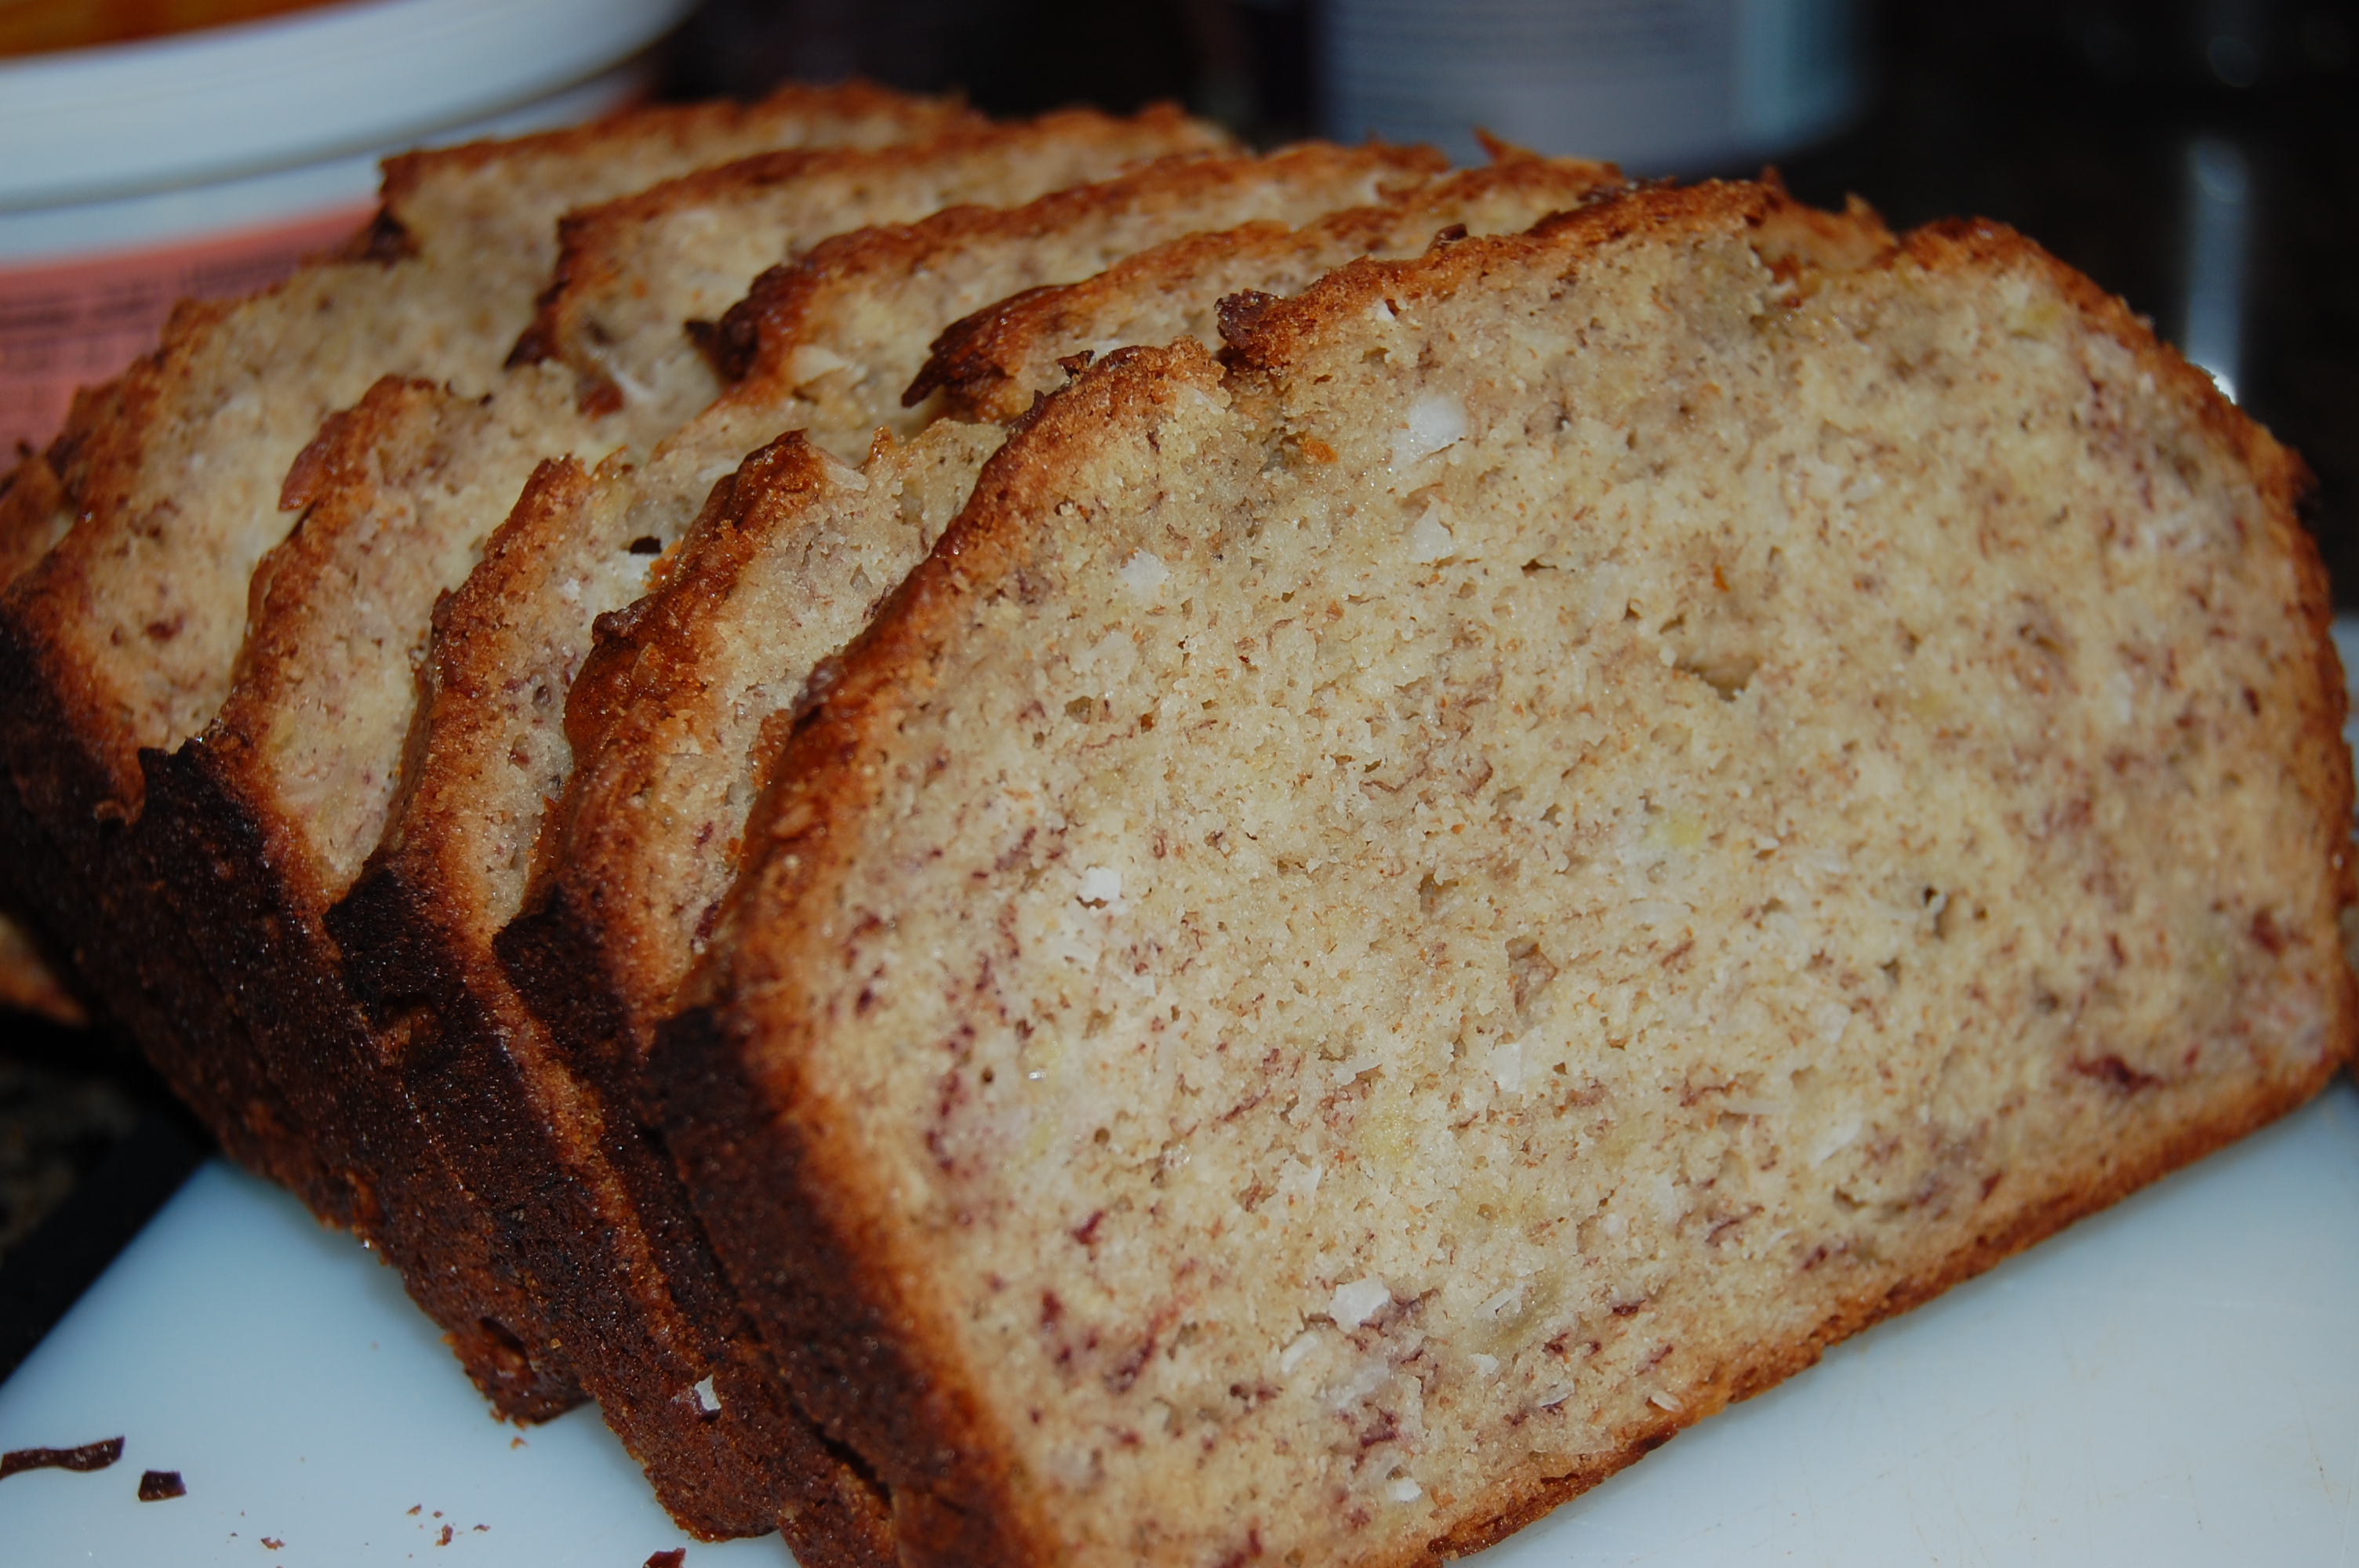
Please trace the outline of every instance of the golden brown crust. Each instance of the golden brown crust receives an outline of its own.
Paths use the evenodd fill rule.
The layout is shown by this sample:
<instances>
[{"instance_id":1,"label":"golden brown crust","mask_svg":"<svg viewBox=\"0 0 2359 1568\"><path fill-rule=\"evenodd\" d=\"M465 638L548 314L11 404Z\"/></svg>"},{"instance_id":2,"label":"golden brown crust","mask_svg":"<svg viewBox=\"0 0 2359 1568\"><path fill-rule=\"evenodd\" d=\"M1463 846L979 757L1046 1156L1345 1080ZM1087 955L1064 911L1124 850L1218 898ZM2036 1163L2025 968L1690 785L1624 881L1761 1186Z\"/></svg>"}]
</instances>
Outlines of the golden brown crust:
<instances>
[{"instance_id":1,"label":"golden brown crust","mask_svg":"<svg viewBox=\"0 0 2359 1568\"><path fill-rule=\"evenodd\" d=\"M1414 189L1447 168L1447 161L1429 148L1346 147L1307 143L1258 159L1178 155L1120 178L1057 192L1016 209L951 208L917 223L874 227L821 243L799 263L766 272L722 319L715 342L725 374L789 389L795 378L788 359L805 336L807 322L832 292L862 287L862 280L904 276L929 257L954 256L980 242L1006 242L1072 229L1088 216L1160 209L1203 217L1223 192L1345 180L1375 168L1395 189Z\"/></svg>"},{"instance_id":2,"label":"golden brown crust","mask_svg":"<svg viewBox=\"0 0 2359 1568\"><path fill-rule=\"evenodd\" d=\"M832 1393L824 1413L889 1477L963 1509L1006 1509L1006 1535L961 1541L959 1562L1030 1562L1041 1549L980 1395L965 1386L917 1245L876 1188L843 1108L832 1105L807 1066L828 1023L821 992L860 902L847 880L858 825L904 762L892 745L904 716L925 703L948 642L962 634L978 603L1034 596L1027 574L1033 541L1061 503L1090 503L1069 488L1090 449L1185 387L1251 400L1273 391L1311 349L1378 301L1434 300L1499 267L1579 266L1584 252L1630 235L1773 226L1788 216L1782 196L1755 186L1649 192L1565 218L1528 237L1451 245L1410 263L1358 263L1296 298L1235 317L1225 378L1195 345L1122 351L1052 398L988 468L965 514L812 691L749 832L748 861L715 949L690 988L695 1004L665 1032L656 1061L673 1138L712 1228L775 1340L794 1346L799 1373ZM1696 1418L1810 1366L1829 1345L1930 1296L2282 1113L2321 1087L2352 1053L2359 1000L2338 957L2310 953L2331 978L2319 1050L2281 1077L2176 1123L2149 1124L2111 1146L2083 1152L2078 1181L2015 1206L1934 1268L1844 1303L1806 1334L1701 1374L1690 1408L1620 1434L1623 1446L1561 1476L1502 1486L1421 1550L1384 1554L1386 1563L1437 1561L1487 1546L1635 1459ZM2295 708L2277 733L2320 823L2348 820L2352 774L2336 734L2343 698L2325 631L2322 576L2293 514L2300 467L2222 401L2121 308L2014 234L1987 224L1922 231L1894 250L1862 218L1840 246L1852 265L2049 269L2089 318L2245 458L2263 497L2269 537L2253 542L2260 558L2288 562L2309 665L2287 672ZM2321 842L2342 905L2354 897L2347 851ZM886 1391L881 1411L853 1396L859 1387Z\"/></svg>"},{"instance_id":3,"label":"golden brown crust","mask_svg":"<svg viewBox=\"0 0 2359 1568\"><path fill-rule=\"evenodd\" d=\"M1217 150L1229 145L1223 135L1168 104L1157 104L1125 119L1090 110L1063 110L1016 124L950 127L935 137L897 147L864 152L765 154L694 172L625 198L570 214L560 226L560 260L532 322L511 351L510 364L565 360L583 376L585 400L617 395L601 367L580 349L587 316L602 293L614 286L636 236L667 214L743 204L766 189L831 172L856 178L882 178L923 168L959 152L981 156L1055 144L1087 145L1140 160L1185 150Z\"/></svg>"},{"instance_id":4,"label":"golden brown crust","mask_svg":"<svg viewBox=\"0 0 2359 1568\"><path fill-rule=\"evenodd\" d=\"M1239 278L1260 274L1266 289L1276 274L1310 279L1360 254L1421 249L1439 229L1488 217L1521 229L1551 209L1574 206L1620 184L1619 172L1612 164L1523 156L1437 179L1383 204L1341 211L1299 228L1266 222L1247 224L1223 233L1192 235L1132 256L1080 283L1030 289L946 327L902 400L912 406L940 389L945 412L958 417L1010 421L1024 413L1041 386L1035 368L1053 354L1070 353L1104 337L1133 299L1200 293L1207 276Z\"/></svg>"},{"instance_id":5,"label":"golden brown crust","mask_svg":"<svg viewBox=\"0 0 2359 1568\"><path fill-rule=\"evenodd\" d=\"M456 169L477 170L521 157L592 158L616 147L660 142L685 152L776 135L767 127L778 121L876 122L897 139L932 134L961 124L981 124L981 118L954 99L921 99L857 80L832 85L787 84L752 105L725 100L689 104L643 105L622 109L592 122L516 138L490 139L398 155L385 161L380 200L395 212L434 173Z\"/></svg>"}]
</instances>

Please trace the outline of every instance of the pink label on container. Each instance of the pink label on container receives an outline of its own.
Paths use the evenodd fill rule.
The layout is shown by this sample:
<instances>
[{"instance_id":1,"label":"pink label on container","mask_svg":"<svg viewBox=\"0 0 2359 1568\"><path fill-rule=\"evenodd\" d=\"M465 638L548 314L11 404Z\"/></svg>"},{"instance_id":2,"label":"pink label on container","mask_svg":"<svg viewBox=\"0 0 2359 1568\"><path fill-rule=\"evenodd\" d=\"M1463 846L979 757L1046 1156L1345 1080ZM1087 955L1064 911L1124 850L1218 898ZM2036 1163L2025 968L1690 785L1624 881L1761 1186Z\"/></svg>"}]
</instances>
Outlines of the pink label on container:
<instances>
[{"instance_id":1,"label":"pink label on container","mask_svg":"<svg viewBox=\"0 0 2359 1568\"><path fill-rule=\"evenodd\" d=\"M304 257L339 245L371 216L374 206L364 204L288 223L132 250L103 253L23 266L0 265L0 472L15 462L19 447L39 449L59 431L76 387L104 383L153 346L173 306L184 297L220 298L249 295L289 275Z\"/></svg>"}]
</instances>

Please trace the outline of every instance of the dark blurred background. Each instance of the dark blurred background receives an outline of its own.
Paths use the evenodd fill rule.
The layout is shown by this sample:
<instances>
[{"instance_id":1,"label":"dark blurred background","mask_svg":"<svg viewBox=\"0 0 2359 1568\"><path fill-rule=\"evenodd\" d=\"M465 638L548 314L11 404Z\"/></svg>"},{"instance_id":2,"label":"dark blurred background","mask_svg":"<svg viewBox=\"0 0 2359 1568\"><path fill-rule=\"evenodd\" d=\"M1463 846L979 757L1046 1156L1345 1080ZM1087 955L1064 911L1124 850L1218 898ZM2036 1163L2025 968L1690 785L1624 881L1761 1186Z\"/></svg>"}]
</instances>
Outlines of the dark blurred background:
<instances>
[{"instance_id":1,"label":"dark blurred background","mask_svg":"<svg viewBox=\"0 0 2359 1568\"><path fill-rule=\"evenodd\" d=\"M1412 134L1460 137L1473 120L1554 151L1622 157L1635 175L1752 174L1770 156L1798 195L1831 206L1857 191L1898 226L1972 213L2012 222L2129 301L2311 463L2321 481L2311 515L2344 606L2359 607L2359 4L2299 0L1948 0L1910 5L1862 0L1465 0L1454 7L1353 0L710 0L666 47L661 73L669 97L755 96L779 81L864 76L909 90L960 90L984 110L1015 115L1082 101L1117 111L1175 99L1265 145L1317 133L1355 138L1371 127L1352 121L1446 79L1452 93ZM78 1032L0 1017L0 1323L46 1324L48 1306L8 1302L11 1291L71 1296L179 1177L201 1140L129 1053ZM1788 45L1742 111L1659 114L1653 141L1632 129L1679 90L1744 100L1731 52L1782 27Z\"/></svg>"}]
</instances>

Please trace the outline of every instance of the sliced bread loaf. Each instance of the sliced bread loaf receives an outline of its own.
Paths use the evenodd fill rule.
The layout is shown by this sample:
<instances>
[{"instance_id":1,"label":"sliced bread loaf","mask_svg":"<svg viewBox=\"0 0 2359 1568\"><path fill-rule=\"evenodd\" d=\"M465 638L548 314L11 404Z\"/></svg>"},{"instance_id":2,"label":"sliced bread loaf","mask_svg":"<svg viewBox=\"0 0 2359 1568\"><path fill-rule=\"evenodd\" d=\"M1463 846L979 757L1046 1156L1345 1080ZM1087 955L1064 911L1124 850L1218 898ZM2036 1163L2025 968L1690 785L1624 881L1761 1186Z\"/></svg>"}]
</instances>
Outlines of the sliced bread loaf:
<instances>
[{"instance_id":1,"label":"sliced bread loaf","mask_svg":"<svg viewBox=\"0 0 2359 1568\"><path fill-rule=\"evenodd\" d=\"M348 1093L353 1065L317 1051L320 1038L353 1038L408 1137L443 1154L495 1226L485 1261L499 1279L530 1290L548 1328L677 1519L706 1537L757 1533L783 1521L804 1556L888 1552L875 1503L782 1403L757 1343L745 1336L698 1237L649 1230L628 1199L638 1145L609 1139L560 1073L536 1075L540 1039L492 967L484 981L382 1006L372 1022L345 985L342 955L321 923L378 840L399 787L432 607L473 568L538 460L579 443L627 441L650 416L644 405L600 415L577 411L565 366L527 364L496 373L494 392L474 399L424 381L387 378L327 427L290 470L282 503L303 521L254 573L245 646L217 719L176 752L149 759L147 807L136 831L148 860L184 907L209 911L193 940L215 971L237 976L252 1027L310 1095ZM843 222L907 212L941 192L1023 193L1206 135L1164 114L1138 123L1074 113L1028 125L966 131L902 149L799 152L789 178L773 157L740 182L768 227L732 226L727 242L788 254ZM670 256L679 274L613 274L610 283L655 305L692 301L702 256L693 249L641 248L633 263Z\"/></svg>"},{"instance_id":2,"label":"sliced bread loaf","mask_svg":"<svg viewBox=\"0 0 2359 1568\"><path fill-rule=\"evenodd\" d=\"M486 552L480 539L494 498L585 420L562 393L562 365L521 366L481 405L417 384L386 382L330 431L290 480L289 499L310 506L303 525L255 576L253 623L238 680L214 727L151 769L150 853L178 886L219 906L200 940L250 978L268 1028L293 1046L325 1027L360 1028L355 994L372 1009L378 1055L542 1282L551 1321L614 1426L682 1520L713 1534L745 1530L751 1520L717 1511L761 1494L713 1477L710 1452L745 1421L768 1421L758 1348L731 1334L732 1310L662 1160L579 1100L568 1072L510 990L489 941L515 909L540 802L508 726L550 691L498 666L451 667L442 646L509 655L522 638L527 670L571 675L568 656L540 642L546 617L589 611L635 597L648 560L616 538L592 558L560 560L542 548L544 514L603 517L579 466L551 470ZM321 914L346 890L397 797L386 856L401 855L453 819L476 837L430 860L438 899L396 933L357 902L329 934ZM899 159L875 157L864 187L843 178L844 159L826 159L800 210L782 205L778 180L764 181L765 210L821 224L845 217L848 188L888 204L915 186L886 178ZM463 576L480 551L485 564L441 614L423 710L410 702L410 654L423 643L434 599ZM1364 186L1378 170L1430 166L1430 155L1347 154ZM1324 207L1336 175L1290 184L1282 172L1271 183ZM527 792L486 812L470 793L487 778ZM641 1188L662 1201L652 1220L639 1214ZM714 1421L695 1391L701 1383L721 1400ZM1053 135L1074 141L1076 116L1060 116ZM786 230L777 248L788 251L810 231ZM1116 137L1101 157L1117 162L1129 149ZM589 583L535 573L584 571ZM807 1520L826 1498L799 1503ZM812 1468L791 1453L790 1476Z\"/></svg>"},{"instance_id":3,"label":"sliced bread loaf","mask_svg":"<svg viewBox=\"0 0 2359 1568\"><path fill-rule=\"evenodd\" d=\"M397 810L366 872L329 917L355 989L386 1018L413 1017L421 999L440 995L454 1012L459 990L497 995L509 989L490 944L522 905L546 803L562 795L571 757L561 725L565 690L589 651L594 618L627 605L645 590L648 556L670 546L694 515L679 506L695 465L658 460L648 471L680 481L671 489L642 487L639 472L611 460L593 475L574 462L544 471L441 616L426 665L428 687ZM1303 148L1266 159L1167 160L1128 176L1014 209L962 209L949 215L967 237L986 220L1001 233L998 265L1028 243L1049 261L1104 247L1103 232L1174 232L1228 222L1239 211L1295 208L1306 216L1432 169L1431 155L1399 150ZM906 310L893 352L899 367L913 367L941 324L930 279L880 271L864 275L874 291L865 319L871 330ZM717 445L704 460L720 467L692 481L705 489L736 465ZM897 373L877 383L875 403L888 406ZM514 1037L482 1041L481 1050L516 1052ZM688 432L658 450L679 454ZM951 240L941 237L943 265L952 265Z\"/></svg>"},{"instance_id":4,"label":"sliced bread loaf","mask_svg":"<svg viewBox=\"0 0 2359 1568\"><path fill-rule=\"evenodd\" d=\"M251 568L286 532L279 482L324 416L391 370L481 386L532 310L536 276L554 256L554 219L569 207L753 148L807 143L885 144L961 122L960 111L857 87L789 91L760 106L642 111L580 130L397 159L388 169L384 214L344 256L321 261L254 300L182 307L156 351L107 389L79 398L68 428L45 457L60 514L73 523L0 601L0 750L22 805L16 845L20 890L88 983L239 1157L293 1186L321 1215L377 1241L504 1411L548 1415L579 1395L527 1297L488 1270L489 1228L440 1157L408 1134L415 1116L375 1094L364 1044L346 1034L303 1040L293 1055L253 1036L246 975L210 965L190 935L221 910L175 911L169 886L130 839L147 796L140 755L171 747L207 723L225 691L243 631Z\"/></svg>"},{"instance_id":5,"label":"sliced bread loaf","mask_svg":"<svg viewBox=\"0 0 2359 1568\"><path fill-rule=\"evenodd\" d=\"M2111 298L2003 228L1957 223L1890 243L1866 221L1812 219L1758 186L1627 195L1513 239L1462 241L1414 262L1355 264L1295 298L1227 310L1228 371L1195 344L1114 354L1059 395L988 464L963 514L825 679L784 748L719 934L655 1058L670 1140L716 1244L799 1385L890 1491L908 1563L1426 1563L1490 1542L1721 1406L1809 1365L1823 1349L2300 1101L2350 1054L2355 996L2341 951L2352 790L2322 572L2293 512L2302 468Z\"/></svg>"}]
</instances>

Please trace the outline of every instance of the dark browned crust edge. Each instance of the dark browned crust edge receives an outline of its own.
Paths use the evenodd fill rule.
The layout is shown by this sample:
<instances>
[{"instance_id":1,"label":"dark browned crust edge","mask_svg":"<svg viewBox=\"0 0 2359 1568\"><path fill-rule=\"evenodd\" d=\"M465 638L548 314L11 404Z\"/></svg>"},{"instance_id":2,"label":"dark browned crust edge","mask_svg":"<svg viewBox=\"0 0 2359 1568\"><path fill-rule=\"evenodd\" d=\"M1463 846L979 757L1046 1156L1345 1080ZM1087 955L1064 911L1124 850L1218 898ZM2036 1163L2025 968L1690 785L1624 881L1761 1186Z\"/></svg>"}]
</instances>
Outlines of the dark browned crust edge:
<instances>
[{"instance_id":1,"label":"dark browned crust edge","mask_svg":"<svg viewBox=\"0 0 2359 1568\"><path fill-rule=\"evenodd\" d=\"M0 747L7 774L5 830L11 859L10 886L103 1011L133 1033L152 1065L238 1162L290 1188L328 1222L350 1227L364 1204L312 1148L309 1130L245 1049L234 1012L176 923L160 917L150 891L156 879L129 841L128 819L109 762L92 755L66 713L70 698L46 675L41 653L12 618L0 618Z\"/></svg>"},{"instance_id":2,"label":"dark browned crust edge","mask_svg":"<svg viewBox=\"0 0 2359 1568\"><path fill-rule=\"evenodd\" d=\"M92 1015L92 1006L75 992L81 984L53 941L39 927L25 897L14 888L17 867L0 868L0 1004L35 1012L67 1026L86 1026ZM30 568L71 524L72 513L47 454L26 452L0 483L0 585L10 583ZM0 844L16 844L28 830L12 781L0 774Z\"/></svg>"},{"instance_id":3,"label":"dark browned crust edge","mask_svg":"<svg viewBox=\"0 0 2359 1568\"><path fill-rule=\"evenodd\" d=\"M787 1499L795 1511L811 1516L788 1527L798 1556L809 1562L883 1563L894 1560L891 1521L884 1501L849 1453L835 1447L818 1454L819 1430L791 1399L783 1376L737 1302L682 1185L660 1130L643 1115L636 1088L634 1011L627 999L647 989L612 968L597 908L597 875L578 872L567 808L560 803L536 846L544 887L495 939L494 949L518 994L548 1030L555 1049L596 1101L607 1127L603 1144L661 1261L661 1272L687 1323L683 1334L702 1345L717 1372L724 1412L751 1406L766 1424L787 1429L772 1445L788 1453L803 1496ZM578 762L565 798L577 808L603 727L630 722L645 711L623 705L636 642L631 633L650 601L602 620L598 643L569 694L566 723ZM805 485L819 483L822 461L795 433L750 458L739 474L767 479L776 469L794 471ZM717 486L707 516L725 515L742 487L735 477ZM586 885L586 901L567 894Z\"/></svg>"},{"instance_id":4,"label":"dark browned crust edge","mask_svg":"<svg viewBox=\"0 0 2359 1568\"><path fill-rule=\"evenodd\" d=\"M838 1444L859 1454L888 1499L903 1564L1010 1565L1036 1561L1012 1529L1000 1477L977 1475L973 1455L980 1423L962 1390L942 1385L904 1346L913 1325L899 1318L874 1280L858 1240L830 1223L828 1179L820 1173L788 1108L771 1108L766 1090L745 1073L722 1014L696 1008L664 1026L657 1060L663 1064L662 1108L669 1143L706 1227L797 1394ZM782 1232L801 1243L785 1250L776 1244Z\"/></svg>"},{"instance_id":5,"label":"dark browned crust edge","mask_svg":"<svg viewBox=\"0 0 2359 1568\"><path fill-rule=\"evenodd\" d=\"M829 903L847 868L839 832L874 799L876 742L923 687L962 596L1025 592L1021 525L1055 488L1061 446L1086 438L1125 403L1153 401L1162 381L1217 385L1202 350L1186 345L1117 352L1036 409L1024 433L991 461L966 511L837 663L813 676L811 706L797 724L749 833L748 867L731 900L733 927L756 905L786 915L759 955L739 950L734 928L690 983L691 1006L664 1029L649 1071L678 1157L726 1263L814 1408L893 1485L911 1562L1027 1563L1039 1534L1021 1513L988 1418L909 1293L923 1268L870 1195L825 1103L798 1069L812 1024L800 997L795 944L811 942L807 914ZM1693 1410L1627 1436L1622 1448L1565 1476L1507 1488L1399 1563L1437 1561L1486 1547L1639 1457L1689 1422L1813 1364L1829 1345L1931 1296L2304 1102L2352 1055L2359 991L2330 943L2328 967L2336 979L2325 1048L2304 1070L2201 1120L2163 1130L2135 1153L2104 1159L2093 1182L2027 1206L1927 1273L1843 1305L1804 1338L1708 1379ZM2323 569L2292 514L2302 468L2109 297L2020 237L1992 224L1919 230L1899 250L1916 262L2028 258L2049 268L2092 319L2194 400L2201 419L2245 453L2273 509L2272 530L2296 564L2298 604L2315 646L2312 758L2296 762L2330 825L2349 820L2350 760L2328 755L2344 698L2326 630ZM1227 352L1233 393L1275 374L1324 326L1377 298L1433 297L1553 234L1597 244L1620 235L1735 220L1756 228L1779 215L1782 194L1757 187L1708 186L1606 201L1521 238L1454 243L1409 263L1355 263L1303 294L1242 318ZM2339 898L2349 907L2354 881L2348 851L2333 855ZM757 987L767 1030L742 998Z\"/></svg>"},{"instance_id":6,"label":"dark browned crust edge","mask_svg":"<svg viewBox=\"0 0 2359 1568\"><path fill-rule=\"evenodd\" d=\"M400 1044L386 1065L473 1189L499 1221L503 1239L548 1310L620 1439L647 1469L662 1502L690 1532L713 1540L783 1528L797 1552L811 1560L865 1565L892 1560L882 1505L790 1403L759 1339L748 1330L682 1195L667 1153L627 1116L600 1106L571 1131L600 1151L610 1174L584 1171L541 1114L594 1089L525 1014L495 957L448 916L451 897L433 848L437 783L412 755L395 812L412 837L381 843L353 887L321 916L342 983L371 1029ZM593 481L576 460L543 462L478 568L492 592L450 595L436 613L437 632L463 637L468 616L500 613L502 574L529 568L538 539L527 520L581 503ZM714 1378L722 1411L708 1421L680 1396L706 1373ZM435 679L470 675L429 662L412 751L434 712ZM619 1187L628 1217L610 1214L592 1186L610 1178ZM647 1248L648 1269L637 1268L625 1228Z\"/></svg>"},{"instance_id":7,"label":"dark browned crust edge","mask_svg":"<svg viewBox=\"0 0 2359 1568\"><path fill-rule=\"evenodd\" d=\"M295 461L280 500L303 518L257 566L249 590L249 631L223 709L208 730L170 754L145 753L148 795L132 835L198 953L228 994L242 998L251 1052L294 1104L321 1152L375 1198L361 1218L360 1232L401 1271L408 1292L445 1331L473 1379L500 1410L520 1419L539 1419L580 1400L574 1366L506 1248L494 1216L477 1201L385 1065L398 1043L374 1038L342 982L333 947L320 926L321 871L298 834L275 819L251 699L269 689L311 625L302 604L286 606L317 552L349 517L373 448L420 407L438 407L444 395L431 384L386 376L353 408L332 417Z\"/></svg>"},{"instance_id":8,"label":"dark browned crust edge","mask_svg":"<svg viewBox=\"0 0 2359 1568\"><path fill-rule=\"evenodd\" d=\"M158 875L155 899L182 925L225 993L243 1000L243 1038L237 1041L281 1084L310 1132L310 1147L335 1162L338 1175L364 1196L353 1226L398 1270L411 1296L442 1329L474 1382L502 1412L520 1421L547 1420L580 1400L574 1368L516 1270L505 1267L497 1229L426 1132L416 1108L381 1065L379 1050L344 989L316 914L277 874L267 828L236 788L239 743L229 737L219 746L195 740L174 753L145 752L148 806L132 838Z\"/></svg>"},{"instance_id":9,"label":"dark browned crust edge","mask_svg":"<svg viewBox=\"0 0 2359 1568\"><path fill-rule=\"evenodd\" d=\"M1107 179L1067 188L1014 207L952 206L912 223L872 226L821 241L797 261L771 268L756 280L746 297L725 312L713 335L715 359L728 381L783 379L786 357L801 339L804 321L827 293L857 279L904 275L930 256L956 254L977 242L1049 233L1066 228L1086 214L1150 199L1178 207L1215 190L1250 180L1269 181L1295 165L1340 172L1353 167L1395 169L1405 186L1423 184L1447 168L1447 160L1430 147L1307 143L1259 157L1207 152L1175 153Z\"/></svg>"},{"instance_id":10,"label":"dark browned crust edge","mask_svg":"<svg viewBox=\"0 0 2359 1568\"><path fill-rule=\"evenodd\" d=\"M609 1223L533 1109L525 1068L502 1044L519 1021L501 1018L473 968L478 960L438 921L431 901L396 871L372 875L331 912L328 923L348 953L365 952L377 960L364 973L409 977L419 989L361 993L374 1017L411 1033L402 1077L413 1098L434 1101L445 1136L470 1148L462 1166L501 1217L508 1239L567 1333L591 1347L582 1359L611 1426L645 1468L665 1505L690 1532L712 1540L783 1529L799 1559L869 1566L894 1561L889 1525L862 1478L790 1402L763 1345L750 1331L683 1199L667 1153L625 1116L606 1115L597 1141L639 1220L655 1277L630 1279L631 1301L615 1295L624 1259L599 1243ZM679 1401L701 1371L713 1378L722 1411L708 1423ZM688 1362L664 1333L688 1342L697 1361ZM666 1294L673 1310L662 1314L646 1298Z\"/></svg>"}]
</instances>

